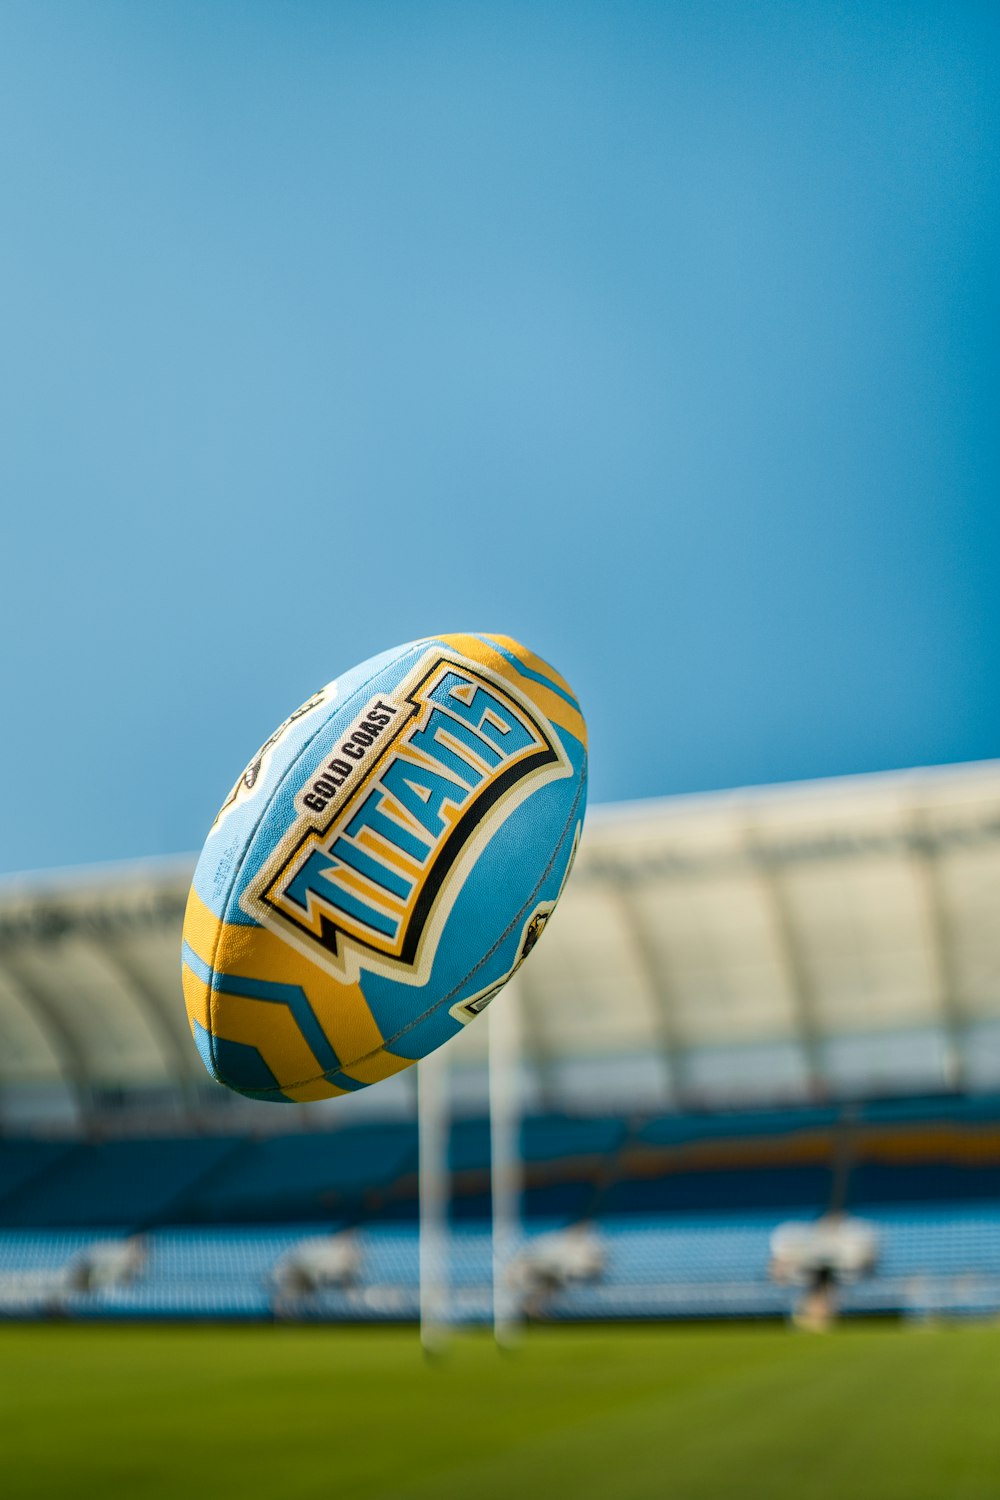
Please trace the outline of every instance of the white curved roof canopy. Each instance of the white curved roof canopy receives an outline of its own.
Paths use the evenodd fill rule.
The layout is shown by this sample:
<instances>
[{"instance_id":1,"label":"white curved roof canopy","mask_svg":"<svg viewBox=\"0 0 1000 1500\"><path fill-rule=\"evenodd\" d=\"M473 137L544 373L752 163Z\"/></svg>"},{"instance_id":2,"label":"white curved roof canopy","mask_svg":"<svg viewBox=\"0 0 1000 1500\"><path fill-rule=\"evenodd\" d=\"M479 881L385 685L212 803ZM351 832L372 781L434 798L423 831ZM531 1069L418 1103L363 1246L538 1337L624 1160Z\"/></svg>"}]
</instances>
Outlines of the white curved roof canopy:
<instances>
[{"instance_id":1,"label":"white curved roof canopy","mask_svg":"<svg viewBox=\"0 0 1000 1500\"><path fill-rule=\"evenodd\" d=\"M592 809L570 885L543 938L501 1001L518 1014L527 1102L550 1107L642 1107L1000 1085L1000 761ZM270 1125L300 1112L245 1105L207 1079L188 1032L179 983L180 927L193 861L185 858L9 880L0 887L0 1108L7 1119L133 1103L147 1110L230 1111L247 1107ZM449 1050L457 1099L481 1101L487 1027L477 1022ZM329 1106L337 1112L409 1106L413 1074Z\"/></svg>"}]
</instances>

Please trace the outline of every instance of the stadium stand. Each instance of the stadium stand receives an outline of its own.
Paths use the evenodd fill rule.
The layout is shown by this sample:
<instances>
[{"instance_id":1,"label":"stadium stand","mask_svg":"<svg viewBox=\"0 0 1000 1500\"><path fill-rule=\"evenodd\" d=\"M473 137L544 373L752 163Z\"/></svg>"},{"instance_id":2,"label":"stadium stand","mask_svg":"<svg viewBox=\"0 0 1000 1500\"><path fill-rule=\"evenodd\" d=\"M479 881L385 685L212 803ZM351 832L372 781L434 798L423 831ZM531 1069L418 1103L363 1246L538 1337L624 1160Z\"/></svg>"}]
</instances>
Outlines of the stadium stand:
<instances>
[{"instance_id":1,"label":"stadium stand","mask_svg":"<svg viewBox=\"0 0 1000 1500\"><path fill-rule=\"evenodd\" d=\"M782 1220L813 1217L827 1206L839 1178L843 1206L877 1226L883 1248L877 1277L845 1294L846 1311L917 1314L934 1309L1000 1312L1000 1098L870 1102L862 1107L749 1112L710 1117L602 1118L536 1117L524 1122L526 1239L587 1218L608 1248L607 1271L597 1285L567 1289L549 1300L546 1317L774 1316L788 1311L793 1295L768 1281L769 1237ZM417 1291L414 1167L417 1142L412 1122L377 1122L338 1131L258 1139L229 1136L73 1143L0 1141L0 1294L8 1313L61 1309L82 1316L270 1317L277 1310L269 1278L277 1260L306 1235L349 1228L360 1230L362 1284L301 1299L293 1311L299 1317L399 1318L415 1315ZM487 1315L491 1240L484 1214L488 1135L484 1120L457 1120L451 1130L455 1222L451 1274L458 1318ZM98 1235L143 1235L150 1256L145 1270L131 1283L84 1293L67 1289L57 1277Z\"/></svg>"},{"instance_id":2,"label":"stadium stand","mask_svg":"<svg viewBox=\"0 0 1000 1500\"><path fill-rule=\"evenodd\" d=\"M168 1221L172 1212L180 1212L196 1185L225 1159L233 1155L240 1143L224 1138L181 1139L80 1142L34 1176L24 1178L16 1189L0 1198L3 1222L15 1226L142 1226L151 1222ZM23 1151L29 1142L13 1143L14 1152ZM0 1160L6 1155L7 1143L0 1144Z\"/></svg>"},{"instance_id":3,"label":"stadium stand","mask_svg":"<svg viewBox=\"0 0 1000 1500\"><path fill-rule=\"evenodd\" d=\"M558 917L502 1002L514 1009L520 1037L522 1247L585 1224L602 1246L602 1274L540 1294L535 1313L550 1318L785 1316L796 1292L769 1279L770 1238L779 1224L842 1209L872 1224L882 1247L875 1275L843 1290L844 1310L861 1314L982 1316L1000 1308L1000 767L983 765L596 811ZM185 1029L177 975L178 936L190 863L149 861L140 867L10 882L0 893L0 1310L10 1316L410 1319L417 1308L417 1147L412 1073L328 1107L251 1105L210 1084ZM483 1111L486 1026L474 1025L451 1047L451 1286L454 1317L489 1315L490 1133ZM282 1293L275 1269L301 1242L340 1232L357 1236L357 1282Z\"/></svg>"},{"instance_id":4,"label":"stadium stand","mask_svg":"<svg viewBox=\"0 0 1000 1500\"><path fill-rule=\"evenodd\" d=\"M0 1235L0 1307L10 1315L24 1315L26 1287L37 1294L29 1312L39 1305L80 1316L139 1317L269 1318L276 1315L272 1268L312 1227L292 1224L280 1229L160 1230L147 1237L147 1268L129 1284L79 1293L57 1278L89 1246L89 1235L8 1230ZM607 1269L597 1284L560 1291L543 1308L549 1318L786 1316L794 1294L768 1280L769 1238L782 1216L770 1214L691 1215L678 1224L656 1218L601 1222L596 1229L607 1250ZM924 1317L943 1312L1000 1314L1000 1206L873 1210L865 1216L879 1231L883 1251L877 1276L844 1292L844 1311ZM360 1249L362 1273L358 1287L305 1296L291 1311L299 1318L397 1319L416 1315L419 1246L414 1226L362 1230ZM489 1315L490 1236L487 1228L464 1226L454 1236L451 1272L456 1319ZM534 1227L535 1236L551 1228L543 1223Z\"/></svg>"},{"instance_id":5,"label":"stadium stand","mask_svg":"<svg viewBox=\"0 0 1000 1500\"><path fill-rule=\"evenodd\" d=\"M525 1218L550 1222L668 1213L675 1218L693 1212L820 1211L838 1190L843 1206L859 1211L887 1203L995 1200L1000 1189L1000 1097L954 1097L810 1108L642 1118L529 1116L521 1127ZM27 1139L0 1140L0 1227L116 1227L137 1232L166 1225L407 1222L415 1219L417 1138L413 1121L376 1121L335 1130L262 1137L223 1135L57 1143ZM454 1221L480 1221L490 1215L488 1121L459 1118L449 1135Z\"/></svg>"}]
</instances>

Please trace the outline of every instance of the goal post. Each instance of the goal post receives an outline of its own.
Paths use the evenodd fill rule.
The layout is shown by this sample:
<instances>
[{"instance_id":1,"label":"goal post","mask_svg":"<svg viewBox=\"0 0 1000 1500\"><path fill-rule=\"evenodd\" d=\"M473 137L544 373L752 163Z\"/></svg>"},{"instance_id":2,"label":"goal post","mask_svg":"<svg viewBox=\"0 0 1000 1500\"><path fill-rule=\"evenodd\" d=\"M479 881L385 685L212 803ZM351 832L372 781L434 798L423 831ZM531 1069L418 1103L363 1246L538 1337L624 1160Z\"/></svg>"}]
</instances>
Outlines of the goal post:
<instances>
[{"instance_id":1,"label":"goal post","mask_svg":"<svg viewBox=\"0 0 1000 1500\"><path fill-rule=\"evenodd\" d=\"M520 1297L510 1275L520 1239L521 1220L520 1207L522 1180L520 1149L521 1104L520 1094L518 993L515 981L491 1005L488 1012L488 1093L490 1124L492 1233L492 1300L494 1337L499 1348L509 1347L517 1340L521 1323Z\"/></svg>"},{"instance_id":2,"label":"goal post","mask_svg":"<svg viewBox=\"0 0 1000 1500\"><path fill-rule=\"evenodd\" d=\"M449 1324L449 1245L448 1202L449 1196L447 1062L440 1048L423 1057L417 1065L418 1187L419 1199L419 1308L421 1344L428 1355L440 1354L446 1344Z\"/></svg>"},{"instance_id":3,"label":"goal post","mask_svg":"<svg viewBox=\"0 0 1000 1500\"><path fill-rule=\"evenodd\" d=\"M494 1338L501 1348L516 1342L522 1321L521 1297L510 1273L520 1243L522 1174L520 1151L521 1102L519 1013L516 984L511 984L489 1008L486 1022L491 1201L490 1246L490 1295ZM451 1193L449 1156L450 1110L447 1048L438 1048L417 1063L418 1190L419 1194L419 1311L421 1343L429 1356L441 1353L446 1345L453 1320L450 1270L451 1238L449 1209Z\"/></svg>"}]
</instances>

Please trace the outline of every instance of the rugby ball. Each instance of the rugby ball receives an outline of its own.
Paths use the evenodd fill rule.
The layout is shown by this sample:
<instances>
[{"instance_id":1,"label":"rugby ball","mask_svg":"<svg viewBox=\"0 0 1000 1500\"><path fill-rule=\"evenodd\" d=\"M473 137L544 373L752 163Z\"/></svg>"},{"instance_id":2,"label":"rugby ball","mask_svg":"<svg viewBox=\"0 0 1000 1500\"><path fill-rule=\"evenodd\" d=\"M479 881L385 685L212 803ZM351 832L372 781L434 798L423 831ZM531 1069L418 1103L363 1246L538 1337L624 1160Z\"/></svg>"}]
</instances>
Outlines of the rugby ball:
<instances>
[{"instance_id":1,"label":"rugby ball","mask_svg":"<svg viewBox=\"0 0 1000 1500\"><path fill-rule=\"evenodd\" d=\"M541 659L505 636L458 634L422 639L374 657L319 690L282 723L249 764L219 810L196 869L184 922L183 983L191 1029L204 1062L215 1079L254 1099L303 1102L355 1091L403 1070L453 1036L480 1013L525 959L553 910L572 864L584 817L587 768L586 731L579 705L565 680Z\"/></svg>"}]
</instances>

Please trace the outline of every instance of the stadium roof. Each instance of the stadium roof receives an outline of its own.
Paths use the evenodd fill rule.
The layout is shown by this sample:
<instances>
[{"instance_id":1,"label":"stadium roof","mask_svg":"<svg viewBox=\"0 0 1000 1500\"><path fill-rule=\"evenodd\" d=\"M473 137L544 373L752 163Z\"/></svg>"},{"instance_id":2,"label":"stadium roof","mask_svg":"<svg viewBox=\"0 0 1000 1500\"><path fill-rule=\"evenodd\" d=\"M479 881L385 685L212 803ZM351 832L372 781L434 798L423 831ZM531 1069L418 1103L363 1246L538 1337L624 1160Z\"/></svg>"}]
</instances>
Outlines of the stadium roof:
<instances>
[{"instance_id":1,"label":"stadium roof","mask_svg":"<svg viewBox=\"0 0 1000 1500\"><path fill-rule=\"evenodd\" d=\"M559 1106L736 1102L956 1087L988 1088L1000 1082L1000 761L662 800L592 809L573 877L544 938L510 986L523 1044L525 1088L530 1102ZM116 1101L144 1100L202 1111L234 1098L207 1079L188 1032L179 983L180 927L193 860L175 859L12 879L0 885L0 1118L109 1107ZM476 1023L450 1048L467 1093L485 1056L486 1027ZM398 1105L412 1087L412 1073L329 1108Z\"/></svg>"}]
</instances>

